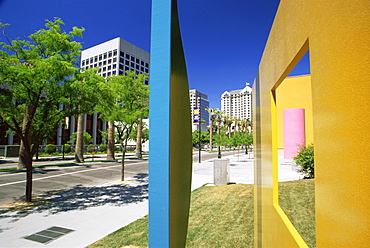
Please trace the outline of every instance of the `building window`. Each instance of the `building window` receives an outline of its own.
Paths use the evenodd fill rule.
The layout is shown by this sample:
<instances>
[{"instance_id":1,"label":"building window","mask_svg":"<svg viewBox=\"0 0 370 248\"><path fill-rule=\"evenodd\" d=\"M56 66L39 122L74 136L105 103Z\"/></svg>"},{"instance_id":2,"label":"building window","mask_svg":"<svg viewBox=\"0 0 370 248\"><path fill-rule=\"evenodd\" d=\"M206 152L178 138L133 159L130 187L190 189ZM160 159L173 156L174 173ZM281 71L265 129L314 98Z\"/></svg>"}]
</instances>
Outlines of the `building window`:
<instances>
[{"instance_id":1,"label":"building window","mask_svg":"<svg viewBox=\"0 0 370 248\"><path fill-rule=\"evenodd\" d=\"M130 55L126 53L126 59L130 59Z\"/></svg>"},{"instance_id":2,"label":"building window","mask_svg":"<svg viewBox=\"0 0 370 248\"><path fill-rule=\"evenodd\" d=\"M105 59L103 62L103 65L106 65L107 63L107 61Z\"/></svg>"},{"instance_id":3,"label":"building window","mask_svg":"<svg viewBox=\"0 0 370 248\"><path fill-rule=\"evenodd\" d=\"M99 61L103 60L102 59L102 55L100 53L99 57Z\"/></svg>"},{"instance_id":4,"label":"building window","mask_svg":"<svg viewBox=\"0 0 370 248\"><path fill-rule=\"evenodd\" d=\"M141 61L141 66L144 66L144 61Z\"/></svg>"},{"instance_id":5,"label":"building window","mask_svg":"<svg viewBox=\"0 0 370 248\"><path fill-rule=\"evenodd\" d=\"M112 57L112 51L109 51L108 53L108 57Z\"/></svg>"},{"instance_id":6,"label":"building window","mask_svg":"<svg viewBox=\"0 0 370 248\"><path fill-rule=\"evenodd\" d=\"M114 57L113 60L113 62L117 62L117 57Z\"/></svg>"},{"instance_id":7,"label":"building window","mask_svg":"<svg viewBox=\"0 0 370 248\"><path fill-rule=\"evenodd\" d=\"M120 64L119 67L120 71L121 69L122 71L124 66Z\"/></svg>"},{"instance_id":8,"label":"building window","mask_svg":"<svg viewBox=\"0 0 370 248\"><path fill-rule=\"evenodd\" d=\"M135 61L135 57L133 56L131 56L131 61L135 62L133 61Z\"/></svg>"},{"instance_id":9,"label":"building window","mask_svg":"<svg viewBox=\"0 0 370 248\"><path fill-rule=\"evenodd\" d=\"M130 64L129 60L126 60L125 62L125 66L126 64L127 66Z\"/></svg>"},{"instance_id":10,"label":"building window","mask_svg":"<svg viewBox=\"0 0 370 248\"><path fill-rule=\"evenodd\" d=\"M129 67L125 66L125 71L128 71L129 69Z\"/></svg>"},{"instance_id":11,"label":"building window","mask_svg":"<svg viewBox=\"0 0 370 248\"><path fill-rule=\"evenodd\" d=\"M94 62L97 62L98 60L98 56L95 56L94 58Z\"/></svg>"},{"instance_id":12,"label":"building window","mask_svg":"<svg viewBox=\"0 0 370 248\"><path fill-rule=\"evenodd\" d=\"M108 77L111 76L111 72L108 72L107 75Z\"/></svg>"},{"instance_id":13,"label":"building window","mask_svg":"<svg viewBox=\"0 0 370 248\"><path fill-rule=\"evenodd\" d=\"M108 68L108 70L111 70L111 65L109 65Z\"/></svg>"},{"instance_id":14,"label":"building window","mask_svg":"<svg viewBox=\"0 0 370 248\"><path fill-rule=\"evenodd\" d=\"M120 70L119 73L119 75L123 75L124 71Z\"/></svg>"},{"instance_id":15,"label":"building window","mask_svg":"<svg viewBox=\"0 0 370 248\"><path fill-rule=\"evenodd\" d=\"M137 57L136 59L136 63L138 63L139 65L140 61Z\"/></svg>"},{"instance_id":16,"label":"building window","mask_svg":"<svg viewBox=\"0 0 370 248\"><path fill-rule=\"evenodd\" d=\"M123 57L124 57L124 52L122 51L120 51L120 56Z\"/></svg>"},{"instance_id":17,"label":"building window","mask_svg":"<svg viewBox=\"0 0 370 248\"><path fill-rule=\"evenodd\" d=\"M103 58L106 59L107 57L107 53L104 53Z\"/></svg>"},{"instance_id":18,"label":"building window","mask_svg":"<svg viewBox=\"0 0 370 248\"><path fill-rule=\"evenodd\" d=\"M99 67L103 66L102 65L102 62L99 62Z\"/></svg>"},{"instance_id":19,"label":"building window","mask_svg":"<svg viewBox=\"0 0 370 248\"><path fill-rule=\"evenodd\" d=\"M124 58L121 57L120 59L120 63L124 63Z\"/></svg>"},{"instance_id":20,"label":"building window","mask_svg":"<svg viewBox=\"0 0 370 248\"><path fill-rule=\"evenodd\" d=\"M83 59L82 61L82 66L86 65L85 64L85 61Z\"/></svg>"},{"instance_id":21,"label":"building window","mask_svg":"<svg viewBox=\"0 0 370 248\"><path fill-rule=\"evenodd\" d=\"M90 58L90 63L93 63L93 58Z\"/></svg>"},{"instance_id":22,"label":"building window","mask_svg":"<svg viewBox=\"0 0 370 248\"><path fill-rule=\"evenodd\" d=\"M103 72L107 71L106 70L106 67L103 67Z\"/></svg>"},{"instance_id":23,"label":"building window","mask_svg":"<svg viewBox=\"0 0 370 248\"><path fill-rule=\"evenodd\" d=\"M87 58L86 60L86 65L90 64L89 63L89 60Z\"/></svg>"},{"instance_id":24,"label":"building window","mask_svg":"<svg viewBox=\"0 0 370 248\"><path fill-rule=\"evenodd\" d=\"M112 63L112 59L108 59L108 64L111 64Z\"/></svg>"},{"instance_id":25,"label":"building window","mask_svg":"<svg viewBox=\"0 0 370 248\"><path fill-rule=\"evenodd\" d=\"M112 75L116 75L116 71L112 71Z\"/></svg>"},{"instance_id":26,"label":"building window","mask_svg":"<svg viewBox=\"0 0 370 248\"><path fill-rule=\"evenodd\" d=\"M117 49L113 50L113 56L116 56L117 54Z\"/></svg>"},{"instance_id":27,"label":"building window","mask_svg":"<svg viewBox=\"0 0 370 248\"><path fill-rule=\"evenodd\" d=\"M116 64L113 64L113 69L116 69Z\"/></svg>"},{"instance_id":28,"label":"building window","mask_svg":"<svg viewBox=\"0 0 370 248\"><path fill-rule=\"evenodd\" d=\"M102 76L105 77L106 77L106 73L103 73Z\"/></svg>"},{"instance_id":29,"label":"building window","mask_svg":"<svg viewBox=\"0 0 370 248\"><path fill-rule=\"evenodd\" d=\"M132 61L131 63L131 67L134 68L135 66L135 65Z\"/></svg>"}]
</instances>

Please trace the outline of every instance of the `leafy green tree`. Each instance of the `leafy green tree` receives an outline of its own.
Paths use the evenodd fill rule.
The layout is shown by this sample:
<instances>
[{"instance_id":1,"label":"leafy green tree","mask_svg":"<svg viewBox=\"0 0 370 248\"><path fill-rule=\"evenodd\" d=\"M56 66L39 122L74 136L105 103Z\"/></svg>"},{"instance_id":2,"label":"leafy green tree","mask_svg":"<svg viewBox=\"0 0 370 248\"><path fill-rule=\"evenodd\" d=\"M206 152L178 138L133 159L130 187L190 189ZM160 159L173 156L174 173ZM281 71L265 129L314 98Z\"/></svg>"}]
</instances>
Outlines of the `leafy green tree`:
<instances>
[{"instance_id":1,"label":"leafy green tree","mask_svg":"<svg viewBox=\"0 0 370 248\"><path fill-rule=\"evenodd\" d=\"M228 145L229 141L228 136L227 136L225 127L220 128L220 129L218 134L214 135L214 142L218 147L218 158L221 158L221 151L220 147Z\"/></svg>"},{"instance_id":2,"label":"leafy green tree","mask_svg":"<svg viewBox=\"0 0 370 248\"><path fill-rule=\"evenodd\" d=\"M209 141L209 133L207 132L203 132L198 130L194 130L196 131L192 132L192 142L193 146L199 145L199 143L203 144L207 144Z\"/></svg>"},{"instance_id":3,"label":"leafy green tree","mask_svg":"<svg viewBox=\"0 0 370 248\"><path fill-rule=\"evenodd\" d=\"M11 41L7 37L8 44L0 43L0 124L4 125L21 139L21 147L19 157L21 162L25 165L27 173L26 180L26 201L31 202L32 196L32 158L42 141L53 136L65 117L77 114L76 108L79 104L75 89L72 85L74 77L78 70L78 59L80 54L81 44L72 40L77 36L81 36L84 29L74 27L68 34L62 30L63 21L57 17L53 21L47 21L45 25L46 29L42 29L30 35L25 40L17 39ZM5 29L6 25L0 23L1 27ZM61 107L68 106L68 108Z\"/></svg>"},{"instance_id":4,"label":"leafy green tree","mask_svg":"<svg viewBox=\"0 0 370 248\"><path fill-rule=\"evenodd\" d=\"M241 136L242 144L246 146L246 149L245 154L248 154L248 148L252 143L253 145L253 133L245 132L241 132Z\"/></svg>"},{"instance_id":5,"label":"leafy green tree","mask_svg":"<svg viewBox=\"0 0 370 248\"><path fill-rule=\"evenodd\" d=\"M149 140L149 131L148 126L144 123L143 122L142 126L141 143L144 143ZM130 140L134 140L133 141L137 139L138 125L134 125L134 127L130 136Z\"/></svg>"},{"instance_id":6,"label":"leafy green tree","mask_svg":"<svg viewBox=\"0 0 370 248\"><path fill-rule=\"evenodd\" d=\"M88 144L92 143L92 137L88 132L84 132L83 135L83 142L84 144ZM77 132L74 132L70 137L70 141L67 143L75 143L77 139Z\"/></svg>"},{"instance_id":7,"label":"leafy green tree","mask_svg":"<svg viewBox=\"0 0 370 248\"><path fill-rule=\"evenodd\" d=\"M84 132L85 120L85 114L93 114L96 106L97 106L103 95L102 90L97 86L106 80L104 78L96 74L97 69L89 69L76 74L72 86L78 90L78 98L79 102L78 107L79 112L78 119L75 155L76 162L84 162L84 156L83 158L84 148L84 144L91 144L92 140L88 143L84 142L84 136L86 132Z\"/></svg>"},{"instance_id":8,"label":"leafy green tree","mask_svg":"<svg viewBox=\"0 0 370 248\"><path fill-rule=\"evenodd\" d=\"M142 74L138 75L131 71L127 71L125 76L117 76L108 78L105 84L101 84L100 87L108 92L109 97L104 100L98 108L101 114L101 118L114 124L117 140L121 144L122 150L122 165L121 172L122 170L121 180L124 181L124 159L126 151L127 142L136 123L138 123L138 119L144 116L147 116L149 111L147 102L149 97L149 86L144 85L144 82L147 76Z\"/></svg>"}]
</instances>

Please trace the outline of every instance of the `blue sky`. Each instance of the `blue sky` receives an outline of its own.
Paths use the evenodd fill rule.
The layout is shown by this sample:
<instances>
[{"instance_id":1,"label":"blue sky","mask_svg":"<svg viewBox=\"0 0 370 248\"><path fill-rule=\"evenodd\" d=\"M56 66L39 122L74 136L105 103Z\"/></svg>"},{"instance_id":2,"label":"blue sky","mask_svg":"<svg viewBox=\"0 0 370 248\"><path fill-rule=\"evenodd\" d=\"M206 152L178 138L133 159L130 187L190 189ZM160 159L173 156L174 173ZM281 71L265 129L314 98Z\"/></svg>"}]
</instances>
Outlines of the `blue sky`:
<instances>
[{"instance_id":1,"label":"blue sky","mask_svg":"<svg viewBox=\"0 0 370 248\"><path fill-rule=\"evenodd\" d=\"M253 83L261 56L280 0L178 0L180 22L189 80L189 87L208 94L211 108L220 108L220 95L226 90L242 89L246 82ZM0 22L12 24L6 31L9 37L25 37L43 27L46 19L51 20L55 17L60 17L65 23L65 30L68 31L74 26L85 28L84 37L80 39L85 49L116 37L120 37L150 52L150 34L151 0L145 0L14 0L0 0Z\"/></svg>"}]
</instances>

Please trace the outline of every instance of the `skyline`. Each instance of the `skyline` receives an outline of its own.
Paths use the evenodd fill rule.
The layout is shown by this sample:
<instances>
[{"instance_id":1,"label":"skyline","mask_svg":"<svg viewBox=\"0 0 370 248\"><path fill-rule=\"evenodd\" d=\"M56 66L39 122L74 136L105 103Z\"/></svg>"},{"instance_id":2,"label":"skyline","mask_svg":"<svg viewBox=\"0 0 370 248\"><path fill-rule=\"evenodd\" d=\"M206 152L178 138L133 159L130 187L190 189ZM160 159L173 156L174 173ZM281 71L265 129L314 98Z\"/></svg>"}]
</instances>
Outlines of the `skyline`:
<instances>
[{"instance_id":1,"label":"skyline","mask_svg":"<svg viewBox=\"0 0 370 248\"><path fill-rule=\"evenodd\" d=\"M238 0L232 1L214 0L211 5L209 1L189 0L178 0L178 6L181 31L189 82L189 89L195 89L208 95L211 108L220 108L220 97L223 92L244 88L247 82L252 86L269 32L280 0ZM117 37L122 38L150 53L150 36L151 0L111 0L107 1L89 0L74 1L38 0L34 1L18 0L0 0L0 21L11 25L6 29L6 33L10 38L19 37L24 37L44 27L46 19L51 20L55 17L59 17L65 22L64 29L67 33L74 26L86 28L82 38L75 39L83 44L83 50ZM303 74L308 72L303 70L297 74ZM5 38L1 36L1 41L6 42Z\"/></svg>"}]
</instances>

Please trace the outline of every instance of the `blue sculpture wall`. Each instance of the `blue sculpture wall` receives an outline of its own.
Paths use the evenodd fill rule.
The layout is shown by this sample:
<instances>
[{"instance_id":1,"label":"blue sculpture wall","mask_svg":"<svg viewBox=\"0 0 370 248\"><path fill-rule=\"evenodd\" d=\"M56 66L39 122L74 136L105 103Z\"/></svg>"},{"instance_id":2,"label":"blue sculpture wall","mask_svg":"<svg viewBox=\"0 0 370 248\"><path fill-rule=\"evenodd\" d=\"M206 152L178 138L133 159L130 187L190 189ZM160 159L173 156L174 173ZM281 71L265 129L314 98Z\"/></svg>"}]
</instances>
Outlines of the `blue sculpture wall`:
<instances>
[{"instance_id":1,"label":"blue sculpture wall","mask_svg":"<svg viewBox=\"0 0 370 248\"><path fill-rule=\"evenodd\" d=\"M176 0L152 0L151 58L150 83L151 87L150 98L150 145L149 168L149 247L164 248L169 247L185 247L188 223L188 219L190 204L192 161L191 123L189 91L186 68L179 25Z\"/></svg>"}]
</instances>

